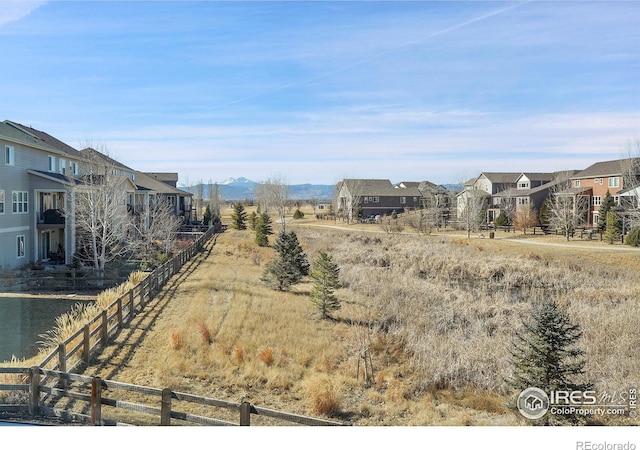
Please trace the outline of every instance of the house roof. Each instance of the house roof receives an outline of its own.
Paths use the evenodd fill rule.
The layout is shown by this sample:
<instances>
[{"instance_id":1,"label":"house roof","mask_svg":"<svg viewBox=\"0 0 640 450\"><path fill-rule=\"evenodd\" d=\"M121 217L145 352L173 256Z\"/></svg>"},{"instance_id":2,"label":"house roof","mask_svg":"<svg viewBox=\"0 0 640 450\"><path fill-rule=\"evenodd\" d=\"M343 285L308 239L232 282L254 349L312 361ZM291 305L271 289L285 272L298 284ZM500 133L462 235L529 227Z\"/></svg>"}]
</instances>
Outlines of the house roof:
<instances>
[{"instance_id":1,"label":"house roof","mask_svg":"<svg viewBox=\"0 0 640 450\"><path fill-rule=\"evenodd\" d=\"M12 121L6 120L4 123L35 139L36 140L46 144L46 145L75 158L80 158L80 152L67 144L61 141L45 132Z\"/></svg>"},{"instance_id":2,"label":"house roof","mask_svg":"<svg viewBox=\"0 0 640 450\"><path fill-rule=\"evenodd\" d=\"M517 173L501 172L482 172L478 178L483 175L490 181L493 183L515 183L522 173L521 172Z\"/></svg>"},{"instance_id":3,"label":"house roof","mask_svg":"<svg viewBox=\"0 0 640 450\"><path fill-rule=\"evenodd\" d=\"M139 190L149 190L154 191L158 193L165 194L170 194L184 196L192 196L192 194L186 191L181 190L170 185L155 178L154 178L147 174L142 172L135 172L135 183Z\"/></svg>"},{"instance_id":4,"label":"house roof","mask_svg":"<svg viewBox=\"0 0 640 450\"><path fill-rule=\"evenodd\" d=\"M555 178L555 175L552 173L534 173L526 172L521 174L518 178L518 181L522 176L526 176L530 181L549 181Z\"/></svg>"},{"instance_id":5,"label":"house roof","mask_svg":"<svg viewBox=\"0 0 640 450\"><path fill-rule=\"evenodd\" d=\"M640 158L629 158L625 159L622 159L598 162L579 172L571 178L578 179L609 176L622 175L628 167L632 164L636 165L636 167L640 167Z\"/></svg>"},{"instance_id":6,"label":"house roof","mask_svg":"<svg viewBox=\"0 0 640 450\"><path fill-rule=\"evenodd\" d=\"M136 172L135 170L110 157L99 151L89 147L79 151L83 156L88 159L93 159L97 158L112 166L125 170L129 171L132 173Z\"/></svg>"},{"instance_id":7,"label":"house roof","mask_svg":"<svg viewBox=\"0 0 640 450\"><path fill-rule=\"evenodd\" d=\"M170 172L143 172L147 175L158 180L169 184L175 188L178 181L178 173Z\"/></svg>"},{"instance_id":8,"label":"house roof","mask_svg":"<svg viewBox=\"0 0 640 450\"><path fill-rule=\"evenodd\" d=\"M339 191L343 185L348 188L352 195L359 196L376 196L387 197L410 196L421 196L421 194L417 187L399 188L393 186L391 182L387 179L345 179L337 185Z\"/></svg>"}]
</instances>

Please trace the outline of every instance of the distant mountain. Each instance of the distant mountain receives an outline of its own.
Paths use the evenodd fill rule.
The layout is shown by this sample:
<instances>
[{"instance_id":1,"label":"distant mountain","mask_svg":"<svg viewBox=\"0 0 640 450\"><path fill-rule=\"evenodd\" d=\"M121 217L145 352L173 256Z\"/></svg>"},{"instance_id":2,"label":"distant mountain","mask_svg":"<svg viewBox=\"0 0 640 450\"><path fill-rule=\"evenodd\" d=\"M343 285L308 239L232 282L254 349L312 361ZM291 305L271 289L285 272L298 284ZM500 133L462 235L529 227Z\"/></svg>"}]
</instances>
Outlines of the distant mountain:
<instances>
[{"instance_id":1,"label":"distant mountain","mask_svg":"<svg viewBox=\"0 0 640 450\"><path fill-rule=\"evenodd\" d=\"M254 193L255 187L258 183L243 177L238 178L229 178L217 184L220 194L224 201L254 199ZM293 200L308 200L312 199L327 200L333 199L335 194L335 185L324 185L302 184L300 185L289 185L289 197ZM196 195L200 185L187 187L181 185L180 188ZM206 184L202 184L203 198L209 198L209 186Z\"/></svg>"}]
</instances>

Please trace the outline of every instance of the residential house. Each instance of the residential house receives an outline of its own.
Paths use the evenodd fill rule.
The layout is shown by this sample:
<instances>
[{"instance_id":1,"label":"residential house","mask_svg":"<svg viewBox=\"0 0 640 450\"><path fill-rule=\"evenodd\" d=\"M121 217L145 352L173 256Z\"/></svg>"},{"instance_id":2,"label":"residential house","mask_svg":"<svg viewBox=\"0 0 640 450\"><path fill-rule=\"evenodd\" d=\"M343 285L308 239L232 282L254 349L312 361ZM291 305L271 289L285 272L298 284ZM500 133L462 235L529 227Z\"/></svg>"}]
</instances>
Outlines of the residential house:
<instances>
[{"instance_id":1,"label":"residential house","mask_svg":"<svg viewBox=\"0 0 640 450\"><path fill-rule=\"evenodd\" d=\"M458 218L462 217L467 204L471 197L484 199L488 202L486 219L488 223L494 221L502 209L502 197L495 195L497 194L517 187L517 181L522 173L491 172L482 172L477 178L469 180L464 183L465 189L456 195L457 207L457 214Z\"/></svg>"},{"instance_id":2,"label":"residential house","mask_svg":"<svg viewBox=\"0 0 640 450\"><path fill-rule=\"evenodd\" d=\"M516 180L516 187L499 192L493 196L492 204L500 210L505 212L513 220L517 211L526 208L532 208L539 211L542 205L549 195L549 192L554 189L564 189L569 187L569 178L579 171L574 170L549 173L522 173Z\"/></svg>"},{"instance_id":3,"label":"residential house","mask_svg":"<svg viewBox=\"0 0 640 450\"><path fill-rule=\"evenodd\" d=\"M614 199L615 205L621 206L620 194L627 196L633 193L632 188L637 186L625 186L625 175L631 167L634 172L633 177L637 180L639 175L640 158L629 158L598 162L575 174L571 178L571 187L563 193L575 196L583 196L587 198L589 207L585 219L585 226L597 226L599 219L599 208L608 191Z\"/></svg>"},{"instance_id":4,"label":"residential house","mask_svg":"<svg viewBox=\"0 0 640 450\"><path fill-rule=\"evenodd\" d=\"M12 269L33 261L54 258L59 262L69 263L75 248L73 223L65 218L64 211L71 211L68 190L70 181L80 173L83 159L78 151L46 133L28 126L6 120L0 123L0 145L3 150L3 160L0 166L0 266Z\"/></svg>"},{"instance_id":5,"label":"residential house","mask_svg":"<svg viewBox=\"0 0 640 450\"><path fill-rule=\"evenodd\" d=\"M0 164L0 268L13 269L32 262L52 260L58 263L69 264L76 250L76 227L72 187L82 189L83 179L99 152L90 149L79 151L46 133L28 126L6 120L0 123L0 144L3 154ZM129 205L133 208L137 199L143 201L153 197L162 197L175 206L175 213L188 221L191 211L191 195L170 185L175 175L165 177L168 184L129 168L101 153L101 162L113 168L115 174L122 177L122 186L129 194Z\"/></svg>"},{"instance_id":6,"label":"residential house","mask_svg":"<svg viewBox=\"0 0 640 450\"><path fill-rule=\"evenodd\" d=\"M416 209L421 207L421 193L417 187L404 187L399 185L395 186L388 180L382 179L345 179L337 185L336 207L337 215L349 221L373 217L380 215L388 215L394 212L400 213L410 209Z\"/></svg>"}]
</instances>

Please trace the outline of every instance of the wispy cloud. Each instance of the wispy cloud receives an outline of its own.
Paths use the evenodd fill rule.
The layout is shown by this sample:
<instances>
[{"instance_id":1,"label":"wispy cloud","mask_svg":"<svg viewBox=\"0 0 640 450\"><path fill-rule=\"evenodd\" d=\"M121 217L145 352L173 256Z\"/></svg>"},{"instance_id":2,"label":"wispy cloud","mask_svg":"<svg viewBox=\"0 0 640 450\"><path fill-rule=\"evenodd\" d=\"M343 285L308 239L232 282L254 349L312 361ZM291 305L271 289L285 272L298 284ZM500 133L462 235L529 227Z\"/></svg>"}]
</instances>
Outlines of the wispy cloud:
<instances>
[{"instance_id":1,"label":"wispy cloud","mask_svg":"<svg viewBox=\"0 0 640 450\"><path fill-rule=\"evenodd\" d=\"M43 1L8 1L2 0L0 3L0 28L10 23L18 21L29 15L34 11L47 2Z\"/></svg>"}]
</instances>

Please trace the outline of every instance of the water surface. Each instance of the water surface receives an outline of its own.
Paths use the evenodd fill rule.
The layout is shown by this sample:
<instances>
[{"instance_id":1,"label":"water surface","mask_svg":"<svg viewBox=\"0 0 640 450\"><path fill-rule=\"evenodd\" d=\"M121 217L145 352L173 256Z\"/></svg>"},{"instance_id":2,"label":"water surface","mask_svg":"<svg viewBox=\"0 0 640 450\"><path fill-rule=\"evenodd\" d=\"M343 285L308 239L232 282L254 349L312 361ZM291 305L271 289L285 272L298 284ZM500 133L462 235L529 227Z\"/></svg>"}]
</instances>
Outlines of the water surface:
<instances>
[{"instance_id":1,"label":"water surface","mask_svg":"<svg viewBox=\"0 0 640 450\"><path fill-rule=\"evenodd\" d=\"M71 310L78 300L70 299L0 297L0 361L11 360L13 355L20 359L34 357L38 352L37 341L42 341L40 335L55 327L55 318Z\"/></svg>"}]
</instances>

